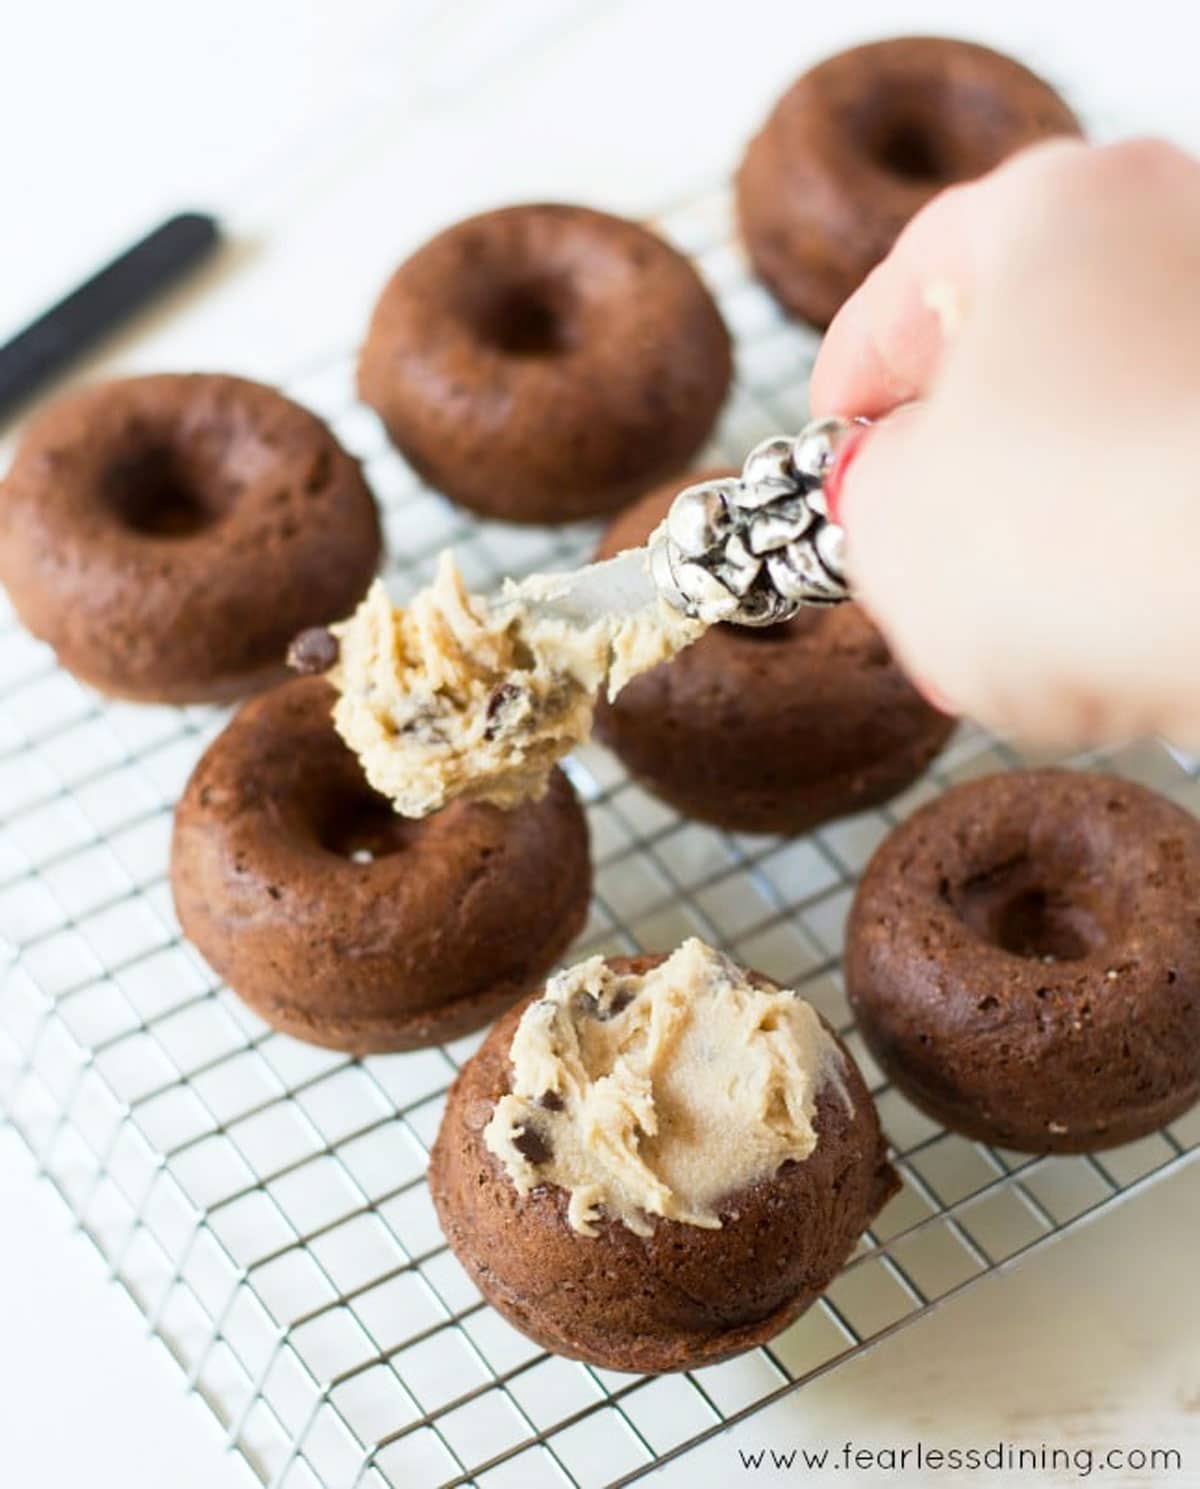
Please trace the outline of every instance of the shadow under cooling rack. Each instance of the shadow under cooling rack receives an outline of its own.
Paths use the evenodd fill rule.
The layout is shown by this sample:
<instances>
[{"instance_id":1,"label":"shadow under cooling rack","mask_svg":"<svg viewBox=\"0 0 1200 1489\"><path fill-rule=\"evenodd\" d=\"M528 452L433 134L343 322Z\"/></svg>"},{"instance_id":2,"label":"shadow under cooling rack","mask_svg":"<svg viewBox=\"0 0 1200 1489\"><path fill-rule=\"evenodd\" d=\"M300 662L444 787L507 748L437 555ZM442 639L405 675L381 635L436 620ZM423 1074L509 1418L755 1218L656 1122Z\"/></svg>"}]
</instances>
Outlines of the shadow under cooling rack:
<instances>
[{"instance_id":1,"label":"shadow under cooling rack","mask_svg":"<svg viewBox=\"0 0 1200 1489\"><path fill-rule=\"evenodd\" d=\"M619 1375L545 1355L487 1307L442 1240L423 1177L447 1085L480 1036L414 1054L354 1060L274 1034L239 1003L179 937L165 877L171 808L200 750L224 720L216 710L137 707L101 701L77 684L0 609L0 1107L259 1480L294 1486L595 1486L622 1483L825 1370L977 1280L1200 1154L1200 1111L1147 1140L1094 1157L1031 1159L943 1133L884 1084L852 1027L838 969L843 923L857 874L888 828L942 788L985 772L1033 763L980 733L964 729L923 780L896 802L795 840L731 835L684 820L641 791L599 747L583 748L567 765L590 819L597 890L578 952L668 949L694 932L805 996L843 1032L875 1091L904 1185L823 1299L768 1346L708 1369L656 1379ZM583 558L596 538L594 529L526 530L472 520L420 484L352 394L352 359L341 354L297 377L290 391L329 419L342 441L361 457L384 511L393 587L400 594L428 578L436 551L453 543L470 584ZM759 437L801 424L814 337L786 321L749 277L730 235L727 198L714 194L666 215L660 228L697 259L738 341L738 377L710 456L737 461ZM1071 762L1103 765L1200 810L1200 789L1189 770L1155 745Z\"/></svg>"}]
</instances>

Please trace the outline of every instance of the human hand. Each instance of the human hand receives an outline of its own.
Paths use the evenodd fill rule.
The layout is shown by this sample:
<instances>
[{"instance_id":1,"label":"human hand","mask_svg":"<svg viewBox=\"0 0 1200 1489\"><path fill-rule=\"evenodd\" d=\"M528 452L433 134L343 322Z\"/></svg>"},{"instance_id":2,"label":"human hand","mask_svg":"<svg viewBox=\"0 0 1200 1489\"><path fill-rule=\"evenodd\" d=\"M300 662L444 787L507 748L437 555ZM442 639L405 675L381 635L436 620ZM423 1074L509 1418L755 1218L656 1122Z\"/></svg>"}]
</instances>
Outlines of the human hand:
<instances>
[{"instance_id":1,"label":"human hand","mask_svg":"<svg viewBox=\"0 0 1200 1489\"><path fill-rule=\"evenodd\" d=\"M855 587L903 662L934 701L1032 740L1071 746L1159 731L1179 742L1200 743L1200 164L1166 143L1141 141L1100 148L1062 140L1031 149L980 180L946 191L911 221L892 251L837 315L821 347L812 382L813 414L890 416L870 432L844 474L840 508Z\"/></svg>"}]
</instances>

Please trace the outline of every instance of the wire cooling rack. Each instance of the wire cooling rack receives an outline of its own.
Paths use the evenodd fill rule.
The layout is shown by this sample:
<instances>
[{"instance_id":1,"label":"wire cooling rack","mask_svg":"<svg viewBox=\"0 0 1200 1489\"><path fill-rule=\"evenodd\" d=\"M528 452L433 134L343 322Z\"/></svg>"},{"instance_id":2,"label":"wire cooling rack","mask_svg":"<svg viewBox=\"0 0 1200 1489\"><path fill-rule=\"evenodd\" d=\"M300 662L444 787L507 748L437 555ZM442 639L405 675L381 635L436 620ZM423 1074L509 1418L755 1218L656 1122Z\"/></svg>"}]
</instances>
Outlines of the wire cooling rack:
<instances>
[{"instance_id":1,"label":"wire cooling rack","mask_svg":"<svg viewBox=\"0 0 1200 1489\"><path fill-rule=\"evenodd\" d=\"M854 1031L838 973L843 924L857 874L890 826L944 787L986 772L1031 763L1007 745L965 728L921 782L893 804L795 840L727 834L683 820L629 781L610 756L590 745L567 763L590 817L597 892L577 953L671 948L694 932L807 997L841 1030L872 1084L904 1184L823 1299L769 1345L727 1363L659 1380L610 1373L545 1355L489 1309L443 1242L423 1177L447 1085L480 1036L421 1053L354 1060L277 1035L250 1014L178 935L165 875L172 804L222 713L103 703L65 674L4 608L0 623L0 1106L79 1222L260 1481L278 1486L512 1486L517 1489L628 1484L671 1456L846 1359L943 1299L1200 1155L1200 1110L1156 1136L1095 1157L1030 1158L947 1135L886 1086ZM383 506L397 594L426 579L439 548L453 543L471 584L583 557L594 530L518 530L472 520L421 485L352 394L352 358L340 356L298 377L290 391L324 415L364 465ZM801 424L814 337L785 321L748 274L731 236L728 199L723 193L688 203L658 225L698 261L738 339L739 377L711 454L735 461L761 436ZM1200 810L1200 783L1162 748L1147 746L1072 761L1105 766Z\"/></svg>"}]
</instances>

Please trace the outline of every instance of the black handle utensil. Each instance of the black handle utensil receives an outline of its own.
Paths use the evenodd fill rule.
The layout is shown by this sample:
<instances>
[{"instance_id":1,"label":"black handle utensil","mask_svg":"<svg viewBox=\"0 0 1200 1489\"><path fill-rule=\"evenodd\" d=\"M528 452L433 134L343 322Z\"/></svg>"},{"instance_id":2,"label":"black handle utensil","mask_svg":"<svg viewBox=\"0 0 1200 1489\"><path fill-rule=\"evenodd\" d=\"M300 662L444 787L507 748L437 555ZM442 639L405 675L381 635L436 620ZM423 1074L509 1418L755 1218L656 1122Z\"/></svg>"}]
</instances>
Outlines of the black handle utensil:
<instances>
[{"instance_id":1,"label":"black handle utensil","mask_svg":"<svg viewBox=\"0 0 1200 1489\"><path fill-rule=\"evenodd\" d=\"M217 219L201 213L182 213L165 221L29 324L0 349L0 422L54 376L207 258L220 241Z\"/></svg>"}]
</instances>

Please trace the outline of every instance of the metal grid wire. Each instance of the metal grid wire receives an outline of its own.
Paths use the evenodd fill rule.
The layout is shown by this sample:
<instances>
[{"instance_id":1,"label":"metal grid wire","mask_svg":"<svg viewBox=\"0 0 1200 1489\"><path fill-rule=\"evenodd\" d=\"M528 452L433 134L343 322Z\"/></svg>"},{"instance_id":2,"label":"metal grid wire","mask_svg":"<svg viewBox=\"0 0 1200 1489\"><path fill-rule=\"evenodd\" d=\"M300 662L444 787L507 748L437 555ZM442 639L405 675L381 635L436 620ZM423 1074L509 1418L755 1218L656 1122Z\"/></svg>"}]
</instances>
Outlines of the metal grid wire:
<instances>
[{"instance_id":1,"label":"metal grid wire","mask_svg":"<svg viewBox=\"0 0 1200 1489\"><path fill-rule=\"evenodd\" d=\"M165 874L171 807L221 712L108 704L75 683L4 609L0 621L0 1105L74 1215L260 1480L278 1486L590 1486L631 1483L658 1463L828 1369L960 1289L1200 1154L1200 1110L1158 1135L1097 1157L1038 1158L1004 1152L942 1132L885 1085L853 1029L838 970L843 923L858 871L891 825L952 782L1031 762L1008 746L966 728L922 781L896 802L795 840L728 834L681 819L628 780L610 756L590 745L567 764L590 815L597 892L577 953L670 948L694 932L805 996L842 1031L873 1087L904 1184L824 1298L769 1345L727 1363L659 1380L610 1373L546 1355L491 1312L443 1242L423 1178L448 1083L481 1036L419 1053L354 1060L275 1034L243 1007L178 935ZM328 418L344 443L362 457L384 510L397 594L428 578L436 551L452 542L470 584L575 560L588 552L595 530L518 530L472 520L420 485L352 394L352 359L343 355L297 378L290 391ZM735 461L761 436L800 425L814 336L783 321L731 242L728 199L722 192L667 214L658 225L698 261L738 339L739 377L711 454ZM1106 766L1200 811L1200 783L1161 747L1145 746L1071 762Z\"/></svg>"}]
</instances>

